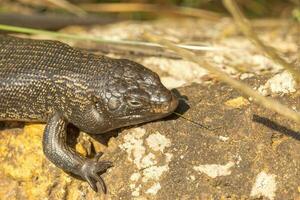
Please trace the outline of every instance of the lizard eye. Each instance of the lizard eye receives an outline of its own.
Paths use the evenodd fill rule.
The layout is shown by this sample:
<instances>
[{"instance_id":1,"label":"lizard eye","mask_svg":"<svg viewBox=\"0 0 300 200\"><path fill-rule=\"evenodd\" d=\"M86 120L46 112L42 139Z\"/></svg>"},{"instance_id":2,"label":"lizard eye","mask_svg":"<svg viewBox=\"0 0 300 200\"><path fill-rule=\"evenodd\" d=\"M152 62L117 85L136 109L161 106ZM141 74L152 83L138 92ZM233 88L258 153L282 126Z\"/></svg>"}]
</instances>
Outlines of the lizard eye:
<instances>
[{"instance_id":1,"label":"lizard eye","mask_svg":"<svg viewBox=\"0 0 300 200\"><path fill-rule=\"evenodd\" d=\"M132 108L139 108L143 106L148 102L149 96L144 90L138 89L134 89L130 91L129 91L127 96L125 97L127 105Z\"/></svg>"},{"instance_id":2,"label":"lizard eye","mask_svg":"<svg viewBox=\"0 0 300 200\"><path fill-rule=\"evenodd\" d=\"M135 99L132 99L128 100L128 103L130 106L135 108L140 107L142 106L142 102L139 101Z\"/></svg>"}]
</instances>

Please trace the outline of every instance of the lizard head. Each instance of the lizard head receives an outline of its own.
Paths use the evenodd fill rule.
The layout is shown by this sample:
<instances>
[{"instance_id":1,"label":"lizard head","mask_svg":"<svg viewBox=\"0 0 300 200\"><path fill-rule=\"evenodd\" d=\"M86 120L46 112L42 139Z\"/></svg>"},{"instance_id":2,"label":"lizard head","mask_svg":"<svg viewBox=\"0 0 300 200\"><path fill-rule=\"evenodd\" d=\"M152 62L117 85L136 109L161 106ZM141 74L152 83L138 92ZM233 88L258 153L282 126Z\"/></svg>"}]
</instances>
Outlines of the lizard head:
<instances>
[{"instance_id":1,"label":"lizard head","mask_svg":"<svg viewBox=\"0 0 300 200\"><path fill-rule=\"evenodd\" d=\"M115 61L119 64L116 64L108 70L107 76L101 90L100 97L100 101L98 107L105 116L104 120L107 119L107 124L113 129L125 126L146 122L165 117L173 112L176 108L178 104L178 100L170 90L169 90L162 84L158 75L152 71L137 63L127 60L122 59Z\"/></svg>"}]
</instances>

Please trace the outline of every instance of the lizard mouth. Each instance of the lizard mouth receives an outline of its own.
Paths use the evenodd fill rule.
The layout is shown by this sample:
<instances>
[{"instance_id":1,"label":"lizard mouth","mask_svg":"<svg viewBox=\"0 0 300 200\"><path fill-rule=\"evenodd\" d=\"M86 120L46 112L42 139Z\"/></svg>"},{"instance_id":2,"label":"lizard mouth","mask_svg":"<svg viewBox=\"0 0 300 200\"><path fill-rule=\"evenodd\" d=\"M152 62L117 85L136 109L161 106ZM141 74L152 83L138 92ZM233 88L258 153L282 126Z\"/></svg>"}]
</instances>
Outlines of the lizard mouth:
<instances>
[{"instance_id":1,"label":"lizard mouth","mask_svg":"<svg viewBox=\"0 0 300 200\"><path fill-rule=\"evenodd\" d=\"M161 115L162 117L166 115L171 114L177 107L179 103L178 98L174 96L175 95L171 93L171 100L161 103L157 105L154 105L151 110L152 113L154 114Z\"/></svg>"},{"instance_id":2,"label":"lizard mouth","mask_svg":"<svg viewBox=\"0 0 300 200\"><path fill-rule=\"evenodd\" d=\"M125 116L118 118L121 119L123 120L124 119L134 119L143 118L143 115L127 115L129 116Z\"/></svg>"},{"instance_id":3,"label":"lizard mouth","mask_svg":"<svg viewBox=\"0 0 300 200\"><path fill-rule=\"evenodd\" d=\"M178 99L172 94L172 96L171 101L162 103L162 104L157 105L153 105L153 106L151 109L147 110L142 110L144 111L140 114L135 114L119 117L119 119L124 120L136 120L137 123L141 123L137 121L145 122L162 118L167 116L171 114L177 107L179 103Z\"/></svg>"}]
</instances>

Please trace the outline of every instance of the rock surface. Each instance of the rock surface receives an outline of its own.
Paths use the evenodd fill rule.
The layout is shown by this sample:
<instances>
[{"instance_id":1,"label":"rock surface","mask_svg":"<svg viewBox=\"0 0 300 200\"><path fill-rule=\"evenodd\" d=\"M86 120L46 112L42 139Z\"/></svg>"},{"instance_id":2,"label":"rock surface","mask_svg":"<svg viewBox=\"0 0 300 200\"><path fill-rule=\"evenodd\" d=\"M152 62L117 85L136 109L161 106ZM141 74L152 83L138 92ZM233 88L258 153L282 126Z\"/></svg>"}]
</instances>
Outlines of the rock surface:
<instances>
[{"instance_id":1,"label":"rock surface","mask_svg":"<svg viewBox=\"0 0 300 200\"><path fill-rule=\"evenodd\" d=\"M41 141L43 125L25 125L24 130L17 128L0 131L0 139L1 147L0 152L1 166L0 196L5 199L133 199L234 199L262 197L266 199L300 199L300 139L299 128L293 123L272 112L262 109L223 84L209 82L201 85L197 84L178 89L183 98L177 111L193 122L180 117L171 116L164 120L148 123L143 125L122 130L117 136L110 139L103 158L113 161L114 165L104 176L109 191L106 197L102 194L97 194L90 190L87 183L74 179L53 166L42 154ZM281 99L286 103L300 109L299 94ZM86 143L96 144L96 142L81 135L81 144ZM251 80L252 84L257 84L257 80ZM77 145L77 151L80 147L89 145Z\"/></svg>"},{"instance_id":2,"label":"rock surface","mask_svg":"<svg viewBox=\"0 0 300 200\"><path fill-rule=\"evenodd\" d=\"M41 139L44 125L38 124L7 123L1 126L0 137L0 199L64 199L68 200L93 199L135 199L139 200L150 199L239 199L300 200L300 135L299 126L277 114L264 109L228 86L220 83L203 69L190 62L171 57L152 55L142 56L130 54L125 57L138 61L157 72L169 88L177 88L182 100L177 112L184 117L173 115L166 119L120 130L94 139L83 133L70 138L72 145L77 141L76 150L86 156L92 156L95 152L104 151L103 159L109 159L114 163L114 167L110 169L103 176L108 186L108 194L94 193L86 183L69 176L49 162L42 153ZM262 55L244 38L234 32L226 33L225 28L233 27L232 21L226 19L215 24L201 20L183 20L178 29L178 21L164 21L137 23L132 22L84 30L88 33L109 38L126 39L138 38L142 32L137 30L146 29L159 30L170 39L181 42L198 41L208 41L212 44L231 49L227 51L202 52L198 54L231 75L242 80L258 90L263 95L271 95L295 110L300 110L299 94L291 77L278 66ZM260 30L260 34L265 41L273 45L290 61L294 61L297 47L291 28L288 36L283 36L281 26L266 30ZM123 57L125 55L111 54L115 57ZM230 68L230 66L238 67L240 71ZM107 147L97 141L107 143Z\"/></svg>"}]
</instances>

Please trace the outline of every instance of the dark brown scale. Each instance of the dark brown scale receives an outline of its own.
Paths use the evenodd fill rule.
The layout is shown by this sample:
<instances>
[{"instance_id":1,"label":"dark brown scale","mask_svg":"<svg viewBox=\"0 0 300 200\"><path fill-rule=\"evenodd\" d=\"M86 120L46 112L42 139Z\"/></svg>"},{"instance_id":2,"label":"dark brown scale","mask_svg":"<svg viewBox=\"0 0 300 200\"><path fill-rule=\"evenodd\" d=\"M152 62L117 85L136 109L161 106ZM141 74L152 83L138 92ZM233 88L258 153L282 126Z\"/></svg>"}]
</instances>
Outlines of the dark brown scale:
<instances>
[{"instance_id":1,"label":"dark brown scale","mask_svg":"<svg viewBox=\"0 0 300 200\"><path fill-rule=\"evenodd\" d=\"M68 172L78 175L89 183L92 188L97 191L96 182L100 183L103 191L106 191L104 182L99 174L103 173L108 168L112 166L110 161L98 161L98 156L93 159L88 159L81 156L68 146L66 142L66 125L71 123L89 134L101 134L120 127L136 124L153 120L169 115L177 107L178 102L171 92L162 85L157 75L153 72L139 64L125 59L113 59L102 56L98 56L77 50L63 43L57 41L24 39L8 36L0 35L0 120L31 121L38 121L47 123L43 139L43 150L48 159L58 167Z\"/></svg>"}]
</instances>

